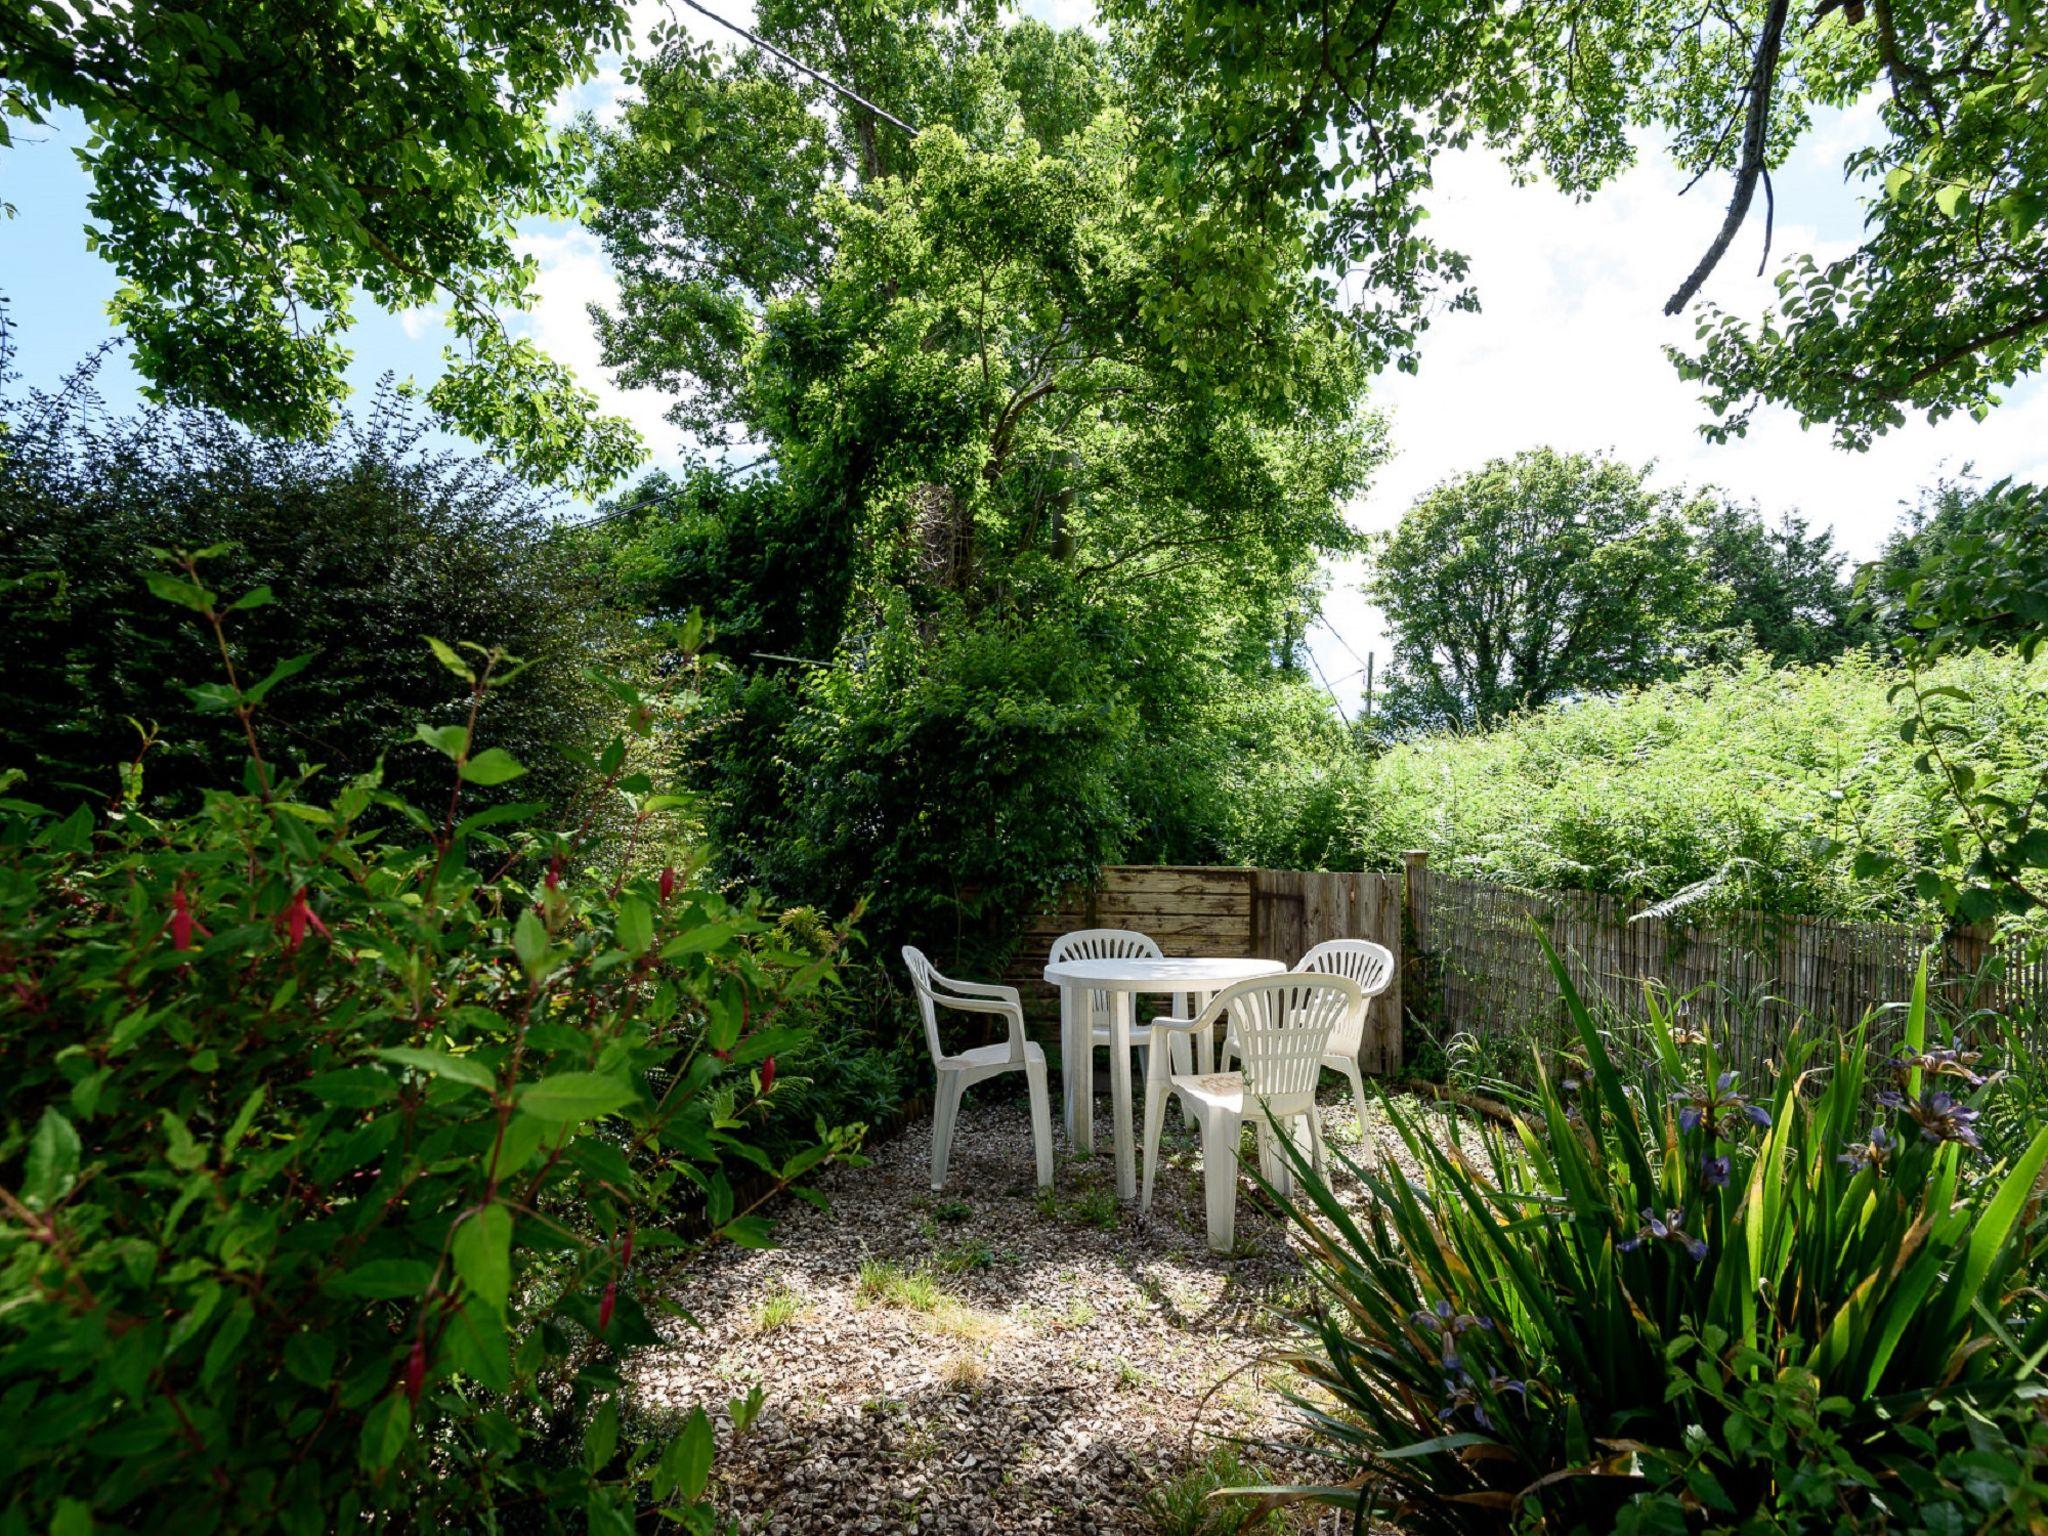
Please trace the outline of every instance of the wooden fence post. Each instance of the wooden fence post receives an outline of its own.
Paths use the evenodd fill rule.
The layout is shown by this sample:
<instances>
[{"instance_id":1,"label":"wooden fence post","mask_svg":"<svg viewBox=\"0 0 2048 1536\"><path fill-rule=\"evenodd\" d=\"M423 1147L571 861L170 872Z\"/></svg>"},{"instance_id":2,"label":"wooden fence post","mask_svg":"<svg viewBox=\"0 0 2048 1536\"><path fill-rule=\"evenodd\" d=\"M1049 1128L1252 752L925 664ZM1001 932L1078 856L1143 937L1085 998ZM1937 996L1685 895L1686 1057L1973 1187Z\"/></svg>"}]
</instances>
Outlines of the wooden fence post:
<instances>
[{"instance_id":1,"label":"wooden fence post","mask_svg":"<svg viewBox=\"0 0 2048 1536\"><path fill-rule=\"evenodd\" d=\"M1405 917L1415 936L1418 952L1422 947L1427 908L1427 851L1414 850L1403 853L1403 893Z\"/></svg>"}]
</instances>

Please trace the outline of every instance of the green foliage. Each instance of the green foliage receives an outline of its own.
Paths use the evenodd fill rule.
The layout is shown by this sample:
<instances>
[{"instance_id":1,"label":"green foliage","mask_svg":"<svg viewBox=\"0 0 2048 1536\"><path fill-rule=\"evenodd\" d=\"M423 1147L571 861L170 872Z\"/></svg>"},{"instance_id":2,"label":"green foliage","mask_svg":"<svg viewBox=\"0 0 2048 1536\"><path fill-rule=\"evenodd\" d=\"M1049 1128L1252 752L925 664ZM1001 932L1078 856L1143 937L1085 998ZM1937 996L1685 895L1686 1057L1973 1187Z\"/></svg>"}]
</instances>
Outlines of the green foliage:
<instances>
[{"instance_id":1,"label":"green foliage","mask_svg":"<svg viewBox=\"0 0 2048 1536\"><path fill-rule=\"evenodd\" d=\"M1536 707L1560 698L1652 681L1676 671L1684 647L1713 615L1716 596L1696 544L1695 527L1705 508L1672 492L1651 492L1647 473L1606 459L1540 449L1449 480L1424 495L1375 546L1368 592L1383 611L1394 641L1385 712L1394 723L1412 726L1490 725L1514 709Z\"/></svg>"},{"instance_id":2,"label":"green foliage","mask_svg":"<svg viewBox=\"0 0 2048 1536\"><path fill-rule=\"evenodd\" d=\"M90 136L77 151L93 181L87 245L120 276L112 316L134 343L134 363L159 402L216 408L261 431L318 438L335 428L356 291L390 312L441 307L455 341L429 398L444 417L536 478L604 488L638 460L639 440L624 419L606 416L569 370L508 330L502 314L529 306L536 267L514 245L517 220L569 211L583 164L547 121L559 95L591 74L602 51L624 46L627 14L619 0L457 0L457 4L346 0L281 10L248 0L80 9L0 0L0 148L11 142L8 118L43 126L59 111L81 113Z\"/></svg>"},{"instance_id":3,"label":"green foliage","mask_svg":"<svg viewBox=\"0 0 2048 1536\"><path fill-rule=\"evenodd\" d=\"M1774 0L1703 9L1680 0L1605 0L1564 10L1431 4L1323 9L1270 0L1111 0L1103 12L1138 85L1148 124L1145 184L1183 211L1186 245L1224 246L1247 223L1261 234L1191 307L1202 322L1254 311L1274 289L1271 250L1299 244L1324 272L1345 274L1350 322L1372 359L1412 369L1432 311L1476 307L1465 257L1430 238L1422 221L1436 156L1480 141L1574 195L1605 185L1635 161L1645 130L1659 131L1681 171L1734 186L1723 227L1691 274L1674 273L1669 314L1684 310L1752 213L1762 181L1808 135L1814 110L1876 100L1877 132L1845 157L1846 174L1868 194L1863 242L1826 262L1801 252L1783 266L1777 305L1754 323L1702 305L1696 352L1671 351L1682 375L1702 381L1714 437L1741 435L1761 401L1781 403L1857 448L1916 412L1985 414L2012 383L2039 370L2048 341L2048 313L2039 279L2048 232L2047 32L2033 7L1930 0L1796 7Z\"/></svg>"},{"instance_id":4,"label":"green foliage","mask_svg":"<svg viewBox=\"0 0 2048 1536\"><path fill-rule=\"evenodd\" d=\"M1709 579L1728 594L1721 622L1732 631L1730 649L1753 645L1780 662L1819 662L1879 639L1878 627L1860 605L1830 530L1811 531L1803 518L1790 513L1773 526L1765 524L1755 509L1723 504L1708 511L1699 537Z\"/></svg>"},{"instance_id":5,"label":"green foliage","mask_svg":"<svg viewBox=\"0 0 2048 1536\"><path fill-rule=\"evenodd\" d=\"M1156 1536L1277 1536L1288 1528L1278 1512L1255 1514L1242 1501L1216 1497L1217 1491L1244 1486L1267 1474L1245 1461L1235 1448L1220 1444L1204 1457L1148 1489L1144 1504Z\"/></svg>"},{"instance_id":6,"label":"green foliage","mask_svg":"<svg viewBox=\"0 0 2048 1536\"><path fill-rule=\"evenodd\" d=\"M1383 452L1379 425L1361 410L1362 364L1294 257L1285 296L1238 330L1230 357L1191 358L1160 314L1160 290L1193 282L1174 213L1145 198L1131 176L1140 131L1103 49L1038 25L835 6L811 14L763 13L768 36L920 126L914 142L815 91L779 64L667 43L637 76L645 97L599 138L595 227L621 272L620 304L603 325L609 363L673 395L679 424L753 441L761 458L746 471L644 485L592 539L638 613L671 619L701 608L732 669L713 689L720 713L696 744L713 839L734 874L828 909L872 890L877 941L915 927L921 943L976 942L1059 884L1125 852L1246 842L1221 800L1225 744L1210 724L1251 736L1254 699L1289 698L1323 553L1353 545L1341 508Z\"/></svg>"},{"instance_id":7,"label":"green foliage","mask_svg":"<svg viewBox=\"0 0 2048 1536\"><path fill-rule=\"evenodd\" d=\"M1679 680L1517 715L1489 733L1427 738L1395 746L1376 759L1359 794L1347 842L1351 867L1391 867L1405 849L1424 849L1443 872L1536 888L1586 889L1700 907L1747 908L1845 918L1923 917L1939 911L1940 882L1958 880L1972 854L1966 825L1936 779L1913 771L1917 748L1901 738L1909 706L1888 696L1903 674L1866 657L1852 655L1823 666L1773 668L1756 656L1734 668L1701 670ZM1988 793L2030 793L2048 723L2048 665L1986 652L1941 663L1927 681L1969 693L1970 702L1947 701L1972 741L1961 757Z\"/></svg>"},{"instance_id":8,"label":"green foliage","mask_svg":"<svg viewBox=\"0 0 2048 1536\"><path fill-rule=\"evenodd\" d=\"M323 795L316 778L283 774L261 748L268 700L230 680L229 709L249 729L241 790L212 789L194 814L162 818L127 800L104 811L0 802L0 1244L0 1401L14 1430L0 1449L9 1530L329 1531L342 1527L627 1531L655 1507L685 1530L710 1531L711 1424L700 1409L660 1436L622 1438L621 1352L655 1341L641 1286L649 1254L707 1240L766 1243L761 1201L853 1148L860 1129L827 1130L771 1157L761 1132L777 1098L777 1060L805 1050L800 1010L829 983L834 966L756 910L672 874L638 876L579 831L538 831L535 806L475 808L469 790L522 767L477 731L512 663L493 652L452 648L446 661L473 675L461 724L427 729L446 775L432 812L415 809L365 774ZM629 729L597 756L603 795L638 829L669 810L625 765L628 738L651 730L658 702L618 685ZM190 558L156 584L218 636L240 607L188 595L212 575Z\"/></svg>"},{"instance_id":9,"label":"green foliage","mask_svg":"<svg viewBox=\"0 0 2048 1536\"><path fill-rule=\"evenodd\" d=\"M231 592L267 591L270 599L239 611L228 641L234 663L252 683L280 659L311 657L311 665L265 698L270 748L284 760L323 764L337 777L368 773L383 758L386 785L410 799L444 791L445 765L413 736L415 723L455 724L446 671L420 643L423 634L493 646L531 660L513 686L491 691L483 722L490 739L535 770L494 797L563 801L588 775L551 749L589 743L606 707L583 673L610 660L622 637L530 490L485 462L421 448L422 426L389 394L364 421L317 445L254 437L211 413L160 411L134 419L106 418L85 390L10 401L6 455L0 467L0 768L24 771L38 796L115 794L120 767L140 757L152 805L189 807L242 750L242 731L219 688L221 657L210 634L150 589L174 583L155 547L224 548L208 565L207 581ZM134 720L155 731L146 754Z\"/></svg>"},{"instance_id":10,"label":"green foliage","mask_svg":"<svg viewBox=\"0 0 2048 1536\"><path fill-rule=\"evenodd\" d=\"M1897 1059L1869 1066L1860 1032L1823 1052L1795 1042L1772 1082L1744 1082L1723 1070L1710 1041L1681 1044L1652 998L1653 1052L1623 1059L1597 1031L1558 964L1585 1069L1571 1084L1542 1078L1524 1119L1464 1127L1462 1155L1413 1113L1389 1112L1424 1175L1418 1184L1384 1167L1351 1168L1371 1202L1361 1214L1301 1166L1300 1224L1326 1301L1306 1326L1294 1401L1341 1470L1308 1498L1394 1514L1414 1532L1946 1531L2019 1527L2044 1513L2048 1319L2030 1285L2042 1229L2031 1205L2048 1156L2047 1128L2008 1166L1976 1162L1971 1057L1929 1042L1922 975Z\"/></svg>"},{"instance_id":11,"label":"green foliage","mask_svg":"<svg viewBox=\"0 0 2048 1536\"><path fill-rule=\"evenodd\" d=\"M1966 920L2033 912L2048 906L2048 739L2036 733L1992 745L1981 730L1982 707L1973 691L1936 672L1942 658L2003 645L2032 661L2048 642L2048 492L2002 481L1975 498L1939 495L1934 517L1891 548L1865 575L1866 589L1894 629L1907 674L1893 690L1911 706L1900 733L1916 750L1914 766L1942 787L1953 809L1948 836L1959 872L1943 871L1924 893ZM1989 745L1999 746L1994 773L1983 771Z\"/></svg>"}]
</instances>

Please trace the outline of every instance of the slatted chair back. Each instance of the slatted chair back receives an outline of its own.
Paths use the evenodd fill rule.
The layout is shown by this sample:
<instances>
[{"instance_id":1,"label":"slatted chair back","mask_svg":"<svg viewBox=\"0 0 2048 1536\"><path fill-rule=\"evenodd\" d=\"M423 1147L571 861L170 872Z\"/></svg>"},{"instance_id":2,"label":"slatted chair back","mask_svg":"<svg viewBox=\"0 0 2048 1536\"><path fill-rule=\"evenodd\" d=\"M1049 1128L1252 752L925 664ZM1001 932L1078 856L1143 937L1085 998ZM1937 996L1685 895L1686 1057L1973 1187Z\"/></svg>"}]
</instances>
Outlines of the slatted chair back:
<instances>
[{"instance_id":1,"label":"slatted chair back","mask_svg":"<svg viewBox=\"0 0 2048 1536\"><path fill-rule=\"evenodd\" d=\"M930 1054L935 1065L946 1059L940 1039L934 997L933 977L937 974L932 964L922 951L906 944L901 952L916 995Z\"/></svg>"},{"instance_id":2,"label":"slatted chair back","mask_svg":"<svg viewBox=\"0 0 2048 1536\"><path fill-rule=\"evenodd\" d=\"M1112 928L1098 928L1073 931L1062 935L1053 942L1048 963L1057 964L1073 960L1144 958L1163 958L1162 950L1154 939L1140 931Z\"/></svg>"},{"instance_id":3,"label":"slatted chair back","mask_svg":"<svg viewBox=\"0 0 2048 1536\"><path fill-rule=\"evenodd\" d=\"M1358 983L1345 975L1291 973L1239 982L1218 995L1212 1007L1228 1014L1249 1097L1274 1100L1307 1100L1312 1104L1321 1066L1332 1033L1362 1002L1363 995Z\"/></svg>"},{"instance_id":4,"label":"slatted chair back","mask_svg":"<svg viewBox=\"0 0 2048 1536\"><path fill-rule=\"evenodd\" d=\"M1328 1053L1355 1057L1362 1045L1364 1020L1372 998L1387 990L1393 976L1394 958L1389 948L1367 940L1337 939L1317 944L1304 955L1294 969L1298 972L1345 976L1360 985L1362 1004L1346 1015L1333 1032Z\"/></svg>"}]
</instances>

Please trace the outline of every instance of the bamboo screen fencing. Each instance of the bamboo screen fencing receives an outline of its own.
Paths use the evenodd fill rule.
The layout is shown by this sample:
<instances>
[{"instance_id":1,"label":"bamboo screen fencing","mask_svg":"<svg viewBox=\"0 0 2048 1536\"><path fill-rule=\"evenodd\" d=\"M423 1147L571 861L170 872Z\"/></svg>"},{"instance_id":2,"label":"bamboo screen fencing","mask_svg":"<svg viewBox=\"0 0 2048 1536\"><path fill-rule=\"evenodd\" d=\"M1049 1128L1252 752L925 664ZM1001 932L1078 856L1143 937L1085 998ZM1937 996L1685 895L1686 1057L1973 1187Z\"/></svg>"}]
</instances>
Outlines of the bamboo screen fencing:
<instances>
[{"instance_id":1,"label":"bamboo screen fencing","mask_svg":"<svg viewBox=\"0 0 2048 1536\"><path fill-rule=\"evenodd\" d=\"M1703 923L1645 915L1647 905L1581 892L1530 892L1431 873L1419 882L1416 923L1428 984L1420 1005L1443 1038L1460 1029L1485 1035L1549 1032L1564 1021L1557 986L1535 931L1539 922L1563 957L1582 995L1640 1017L1645 981L1656 981L1698 1018L1714 1021L1716 1035L1732 1057L1755 1061L1801 1022L1853 1025L1868 1013L1909 1000L1921 955L1931 944L1930 989L1947 1011L1992 1007L2007 1012L2013 1029L2038 1033L2039 1004L2048 993L2048 961L2016 952L1998 954L1987 933L1971 928L1947 935L1913 925L1845 922L1753 912L1714 915ZM1881 1043L1896 1025L1898 1009L1889 1009L1872 1028ZM1987 974L1984 963L1995 956L2003 969Z\"/></svg>"}]
</instances>

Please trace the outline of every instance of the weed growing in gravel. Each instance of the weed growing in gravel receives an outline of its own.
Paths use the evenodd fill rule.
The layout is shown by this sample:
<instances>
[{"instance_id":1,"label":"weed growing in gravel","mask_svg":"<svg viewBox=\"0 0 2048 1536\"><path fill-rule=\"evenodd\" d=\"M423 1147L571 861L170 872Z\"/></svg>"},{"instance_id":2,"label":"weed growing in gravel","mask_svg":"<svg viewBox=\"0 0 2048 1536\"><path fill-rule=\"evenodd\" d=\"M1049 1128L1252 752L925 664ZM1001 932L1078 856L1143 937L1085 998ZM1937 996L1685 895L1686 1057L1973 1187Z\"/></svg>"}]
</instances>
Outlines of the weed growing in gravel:
<instances>
[{"instance_id":1,"label":"weed growing in gravel","mask_svg":"<svg viewBox=\"0 0 2048 1536\"><path fill-rule=\"evenodd\" d=\"M1084 1299L1076 1298L1070 1305L1063 1321L1063 1326L1069 1329L1084 1328L1094 1321L1096 1314L1094 1307Z\"/></svg>"},{"instance_id":2,"label":"weed growing in gravel","mask_svg":"<svg viewBox=\"0 0 2048 1536\"><path fill-rule=\"evenodd\" d=\"M1115 1193L1108 1189L1097 1189L1086 1193L1069 1207L1070 1218L1082 1224L1107 1230L1116 1226L1119 1218L1119 1204Z\"/></svg>"},{"instance_id":3,"label":"weed growing in gravel","mask_svg":"<svg viewBox=\"0 0 2048 1536\"><path fill-rule=\"evenodd\" d=\"M807 1303L802 1293L787 1285L779 1285L766 1296L757 1308L754 1321L757 1332L768 1333L777 1331L796 1321L807 1308Z\"/></svg>"},{"instance_id":4,"label":"weed growing in gravel","mask_svg":"<svg viewBox=\"0 0 2048 1536\"><path fill-rule=\"evenodd\" d=\"M1281 1532L1286 1528L1278 1511L1255 1519L1246 1503L1211 1499L1216 1489L1257 1484L1271 1480L1263 1470L1245 1462L1232 1447L1219 1446L1202 1460L1154 1486L1146 1495L1144 1507L1158 1536L1250 1536Z\"/></svg>"},{"instance_id":5,"label":"weed growing in gravel","mask_svg":"<svg viewBox=\"0 0 2048 1536\"><path fill-rule=\"evenodd\" d=\"M932 1213L939 1222L955 1223L968 1219L973 1213L973 1208L968 1202L961 1200L949 1200L938 1205Z\"/></svg>"},{"instance_id":6,"label":"weed growing in gravel","mask_svg":"<svg viewBox=\"0 0 2048 1536\"><path fill-rule=\"evenodd\" d=\"M862 1260L855 1285L856 1303L881 1305L930 1314L949 1302L958 1303L924 1270L907 1270L887 1261L869 1258Z\"/></svg>"},{"instance_id":7,"label":"weed growing in gravel","mask_svg":"<svg viewBox=\"0 0 2048 1536\"><path fill-rule=\"evenodd\" d=\"M989 1371L984 1360L977 1353L963 1352L952 1356L943 1365L940 1372L940 1384L946 1390L954 1392L978 1392L988 1383Z\"/></svg>"},{"instance_id":8,"label":"weed growing in gravel","mask_svg":"<svg viewBox=\"0 0 2048 1536\"><path fill-rule=\"evenodd\" d=\"M1117 1357L1110 1366L1119 1390L1135 1389L1149 1384L1151 1376L1123 1357Z\"/></svg>"},{"instance_id":9,"label":"weed growing in gravel","mask_svg":"<svg viewBox=\"0 0 2048 1536\"><path fill-rule=\"evenodd\" d=\"M728 1411L734 1435L746 1435L758 1420L766 1401L763 1387L756 1381L745 1395L728 1400Z\"/></svg>"},{"instance_id":10,"label":"weed growing in gravel","mask_svg":"<svg viewBox=\"0 0 2048 1536\"><path fill-rule=\"evenodd\" d=\"M981 1240L975 1239L940 1249L935 1256L935 1265L943 1272L956 1274L989 1269L994 1265L996 1256L988 1244Z\"/></svg>"}]
</instances>

